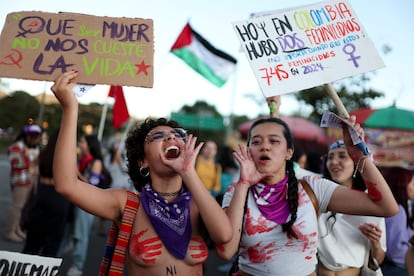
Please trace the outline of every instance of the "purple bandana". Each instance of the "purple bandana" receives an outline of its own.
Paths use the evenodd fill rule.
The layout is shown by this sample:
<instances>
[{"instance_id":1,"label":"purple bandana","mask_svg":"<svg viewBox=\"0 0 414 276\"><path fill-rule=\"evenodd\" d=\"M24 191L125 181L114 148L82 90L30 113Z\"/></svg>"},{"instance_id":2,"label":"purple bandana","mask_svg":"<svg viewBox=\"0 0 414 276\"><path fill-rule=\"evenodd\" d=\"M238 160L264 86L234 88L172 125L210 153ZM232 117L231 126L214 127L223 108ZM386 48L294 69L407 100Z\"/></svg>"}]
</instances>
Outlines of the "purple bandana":
<instances>
[{"instance_id":1,"label":"purple bandana","mask_svg":"<svg viewBox=\"0 0 414 276\"><path fill-rule=\"evenodd\" d=\"M265 217L267 219L279 224L285 224L289 215L289 211L287 199L286 197L288 176L286 175L284 179L278 183L272 184L268 184L258 183L252 187L252 191L258 207L261 212Z\"/></svg>"},{"instance_id":2,"label":"purple bandana","mask_svg":"<svg viewBox=\"0 0 414 276\"><path fill-rule=\"evenodd\" d=\"M181 189L180 194L173 202L169 202L151 188L150 184L146 184L140 194L143 207L159 237L169 252L179 259L184 259L190 241L192 229L191 227L189 203L191 199L191 195L185 187L185 186Z\"/></svg>"}]
</instances>

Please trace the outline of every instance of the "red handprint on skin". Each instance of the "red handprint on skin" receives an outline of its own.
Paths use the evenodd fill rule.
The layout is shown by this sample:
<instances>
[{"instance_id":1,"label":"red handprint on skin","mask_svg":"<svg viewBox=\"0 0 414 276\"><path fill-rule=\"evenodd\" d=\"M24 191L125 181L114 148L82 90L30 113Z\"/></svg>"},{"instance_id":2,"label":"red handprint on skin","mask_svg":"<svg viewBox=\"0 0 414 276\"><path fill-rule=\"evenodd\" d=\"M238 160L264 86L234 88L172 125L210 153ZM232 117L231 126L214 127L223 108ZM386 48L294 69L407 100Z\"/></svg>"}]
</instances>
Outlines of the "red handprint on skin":
<instances>
[{"instance_id":1,"label":"red handprint on skin","mask_svg":"<svg viewBox=\"0 0 414 276\"><path fill-rule=\"evenodd\" d=\"M247 251L250 261L254 263L263 263L266 261L271 259L273 254L277 249L268 249L275 245L275 241L263 247L259 248L260 244L261 246L261 241L253 246L249 247Z\"/></svg>"},{"instance_id":2,"label":"red handprint on skin","mask_svg":"<svg viewBox=\"0 0 414 276\"><path fill-rule=\"evenodd\" d=\"M250 212L250 208L248 208L246 212L246 222L245 226L246 232L248 235L252 235L258 233L270 232L271 231L277 227L278 226L270 227L266 219L263 215L260 214L258 219L256 220L252 217Z\"/></svg>"},{"instance_id":3,"label":"red handprint on skin","mask_svg":"<svg viewBox=\"0 0 414 276\"><path fill-rule=\"evenodd\" d=\"M192 237L190 243L189 248L189 252L191 256L196 262L196 264L201 264L205 262L207 260L208 256L208 248L204 240L198 237Z\"/></svg>"},{"instance_id":4,"label":"red handprint on skin","mask_svg":"<svg viewBox=\"0 0 414 276\"><path fill-rule=\"evenodd\" d=\"M147 229L141 231L136 234L134 234L131 240L132 245L131 252L132 257L135 258L141 259L144 263L148 264L152 263L152 264L156 262L156 257L161 255L162 243L158 237L150 238L145 240L139 241L139 239L149 230Z\"/></svg>"},{"instance_id":5,"label":"red handprint on skin","mask_svg":"<svg viewBox=\"0 0 414 276\"><path fill-rule=\"evenodd\" d=\"M376 184L367 181L366 183L365 183L368 190L368 194L371 198L373 201L378 202L382 200L382 196L381 192L377 189Z\"/></svg>"}]
</instances>

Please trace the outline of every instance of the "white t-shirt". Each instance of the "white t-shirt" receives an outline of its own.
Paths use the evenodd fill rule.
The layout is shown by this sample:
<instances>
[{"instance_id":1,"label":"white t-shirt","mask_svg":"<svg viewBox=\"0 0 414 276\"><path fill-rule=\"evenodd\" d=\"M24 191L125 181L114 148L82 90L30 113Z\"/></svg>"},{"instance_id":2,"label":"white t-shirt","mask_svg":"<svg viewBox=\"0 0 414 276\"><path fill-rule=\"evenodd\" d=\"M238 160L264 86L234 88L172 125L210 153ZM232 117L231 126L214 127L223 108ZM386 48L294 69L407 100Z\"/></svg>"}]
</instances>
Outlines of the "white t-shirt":
<instances>
[{"instance_id":1,"label":"white t-shirt","mask_svg":"<svg viewBox=\"0 0 414 276\"><path fill-rule=\"evenodd\" d=\"M362 223L372 223L377 225L382 231L380 242L384 251L386 251L386 236L385 221L383 217L361 216L350 215L337 213L335 223L332 217L327 221L328 217L333 213L329 212L319 216L319 227L320 243L318 249L318 253L319 259L328 270L339 271L351 267L362 267L366 258L369 256L370 250L370 243L368 239L358 228Z\"/></svg>"},{"instance_id":2,"label":"white t-shirt","mask_svg":"<svg viewBox=\"0 0 414 276\"><path fill-rule=\"evenodd\" d=\"M313 205L305 190L299 184L299 195L297 215L293 228L298 234L298 239L290 238L282 231L281 225L267 219L262 215L257 206L251 191L248 195L247 208L244 221L242 236L239 253L239 266L242 271L256 276L281 275L285 276L296 275L308 275L315 271L317 261L316 256L318 241L318 228L317 219ZM309 183L315 194L318 200L319 208L319 212L325 212L333 192L338 185L335 183L317 176L305 176L304 179ZM234 183L224 196L222 206L224 208L229 206L234 192Z\"/></svg>"}]
</instances>

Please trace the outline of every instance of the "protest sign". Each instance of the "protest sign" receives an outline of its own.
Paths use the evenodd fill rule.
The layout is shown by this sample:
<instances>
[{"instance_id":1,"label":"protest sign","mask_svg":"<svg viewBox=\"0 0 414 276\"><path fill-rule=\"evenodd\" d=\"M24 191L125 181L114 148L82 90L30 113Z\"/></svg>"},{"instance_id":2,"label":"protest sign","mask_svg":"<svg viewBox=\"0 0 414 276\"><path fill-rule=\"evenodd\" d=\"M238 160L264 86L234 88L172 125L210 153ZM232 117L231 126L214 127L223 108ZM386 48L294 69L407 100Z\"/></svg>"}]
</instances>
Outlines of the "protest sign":
<instances>
[{"instance_id":1,"label":"protest sign","mask_svg":"<svg viewBox=\"0 0 414 276\"><path fill-rule=\"evenodd\" d=\"M384 65L373 44L348 1L337 0L283 10L255 14L250 19L233 23L234 29L264 95L268 97L305 89L380 68Z\"/></svg>"},{"instance_id":2,"label":"protest sign","mask_svg":"<svg viewBox=\"0 0 414 276\"><path fill-rule=\"evenodd\" d=\"M27 79L53 81L64 72L71 70L79 70L78 83L119 85L149 87L153 87L153 59L154 53L153 30L153 21L150 19L101 17L89 15L72 13L51 13L22 11L8 14L0 38L0 77L7 77Z\"/></svg>"},{"instance_id":3,"label":"protest sign","mask_svg":"<svg viewBox=\"0 0 414 276\"><path fill-rule=\"evenodd\" d=\"M13 252L7 251L0 251L0 275L25 275L30 276L35 275L50 276L54 276L58 274L62 259L58 258L44 257L36 255L32 255Z\"/></svg>"}]
</instances>

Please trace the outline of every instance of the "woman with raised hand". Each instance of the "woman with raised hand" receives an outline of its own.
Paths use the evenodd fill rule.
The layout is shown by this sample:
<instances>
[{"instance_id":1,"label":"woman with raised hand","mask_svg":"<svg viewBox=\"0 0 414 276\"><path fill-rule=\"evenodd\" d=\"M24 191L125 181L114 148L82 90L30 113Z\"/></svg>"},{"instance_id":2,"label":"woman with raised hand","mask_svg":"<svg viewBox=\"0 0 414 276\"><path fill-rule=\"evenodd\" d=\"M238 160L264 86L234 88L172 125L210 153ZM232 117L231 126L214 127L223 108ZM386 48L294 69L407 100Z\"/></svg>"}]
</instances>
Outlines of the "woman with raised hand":
<instances>
[{"instance_id":1,"label":"woman with raised hand","mask_svg":"<svg viewBox=\"0 0 414 276\"><path fill-rule=\"evenodd\" d=\"M136 189L140 192L138 209L133 220L129 241L127 245L128 254L127 261L129 275L165 275L169 270L176 275L202 275L203 271L202 265L208 257L208 249L203 239L206 230L214 243L219 245L229 241L232 235L232 229L227 216L200 180L194 168L195 160L203 143L196 146L197 138L186 133L177 122L162 119L148 119L128 134L126 145L129 175ZM122 189L100 189L78 179L76 164L76 140L78 112L78 102L72 91L78 71L71 71L63 74L55 81L52 90L60 102L63 113L54 162L55 188L76 205L90 213L118 223L125 208L130 191Z\"/></svg>"},{"instance_id":2,"label":"woman with raised hand","mask_svg":"<svg viewBox=\"0 0 414 276\"><path fill-rule=\"evenodd\" d=\"M294 152L292 135L286 123L278 118L263 118L256 121L249 130L247 146L240 145L234 156L240 164L240 178L224 196L223 205L232 225L233 231L232 239L216 252L222 257L229 259L239 250L238 266L240 275L316 275L318 236L317 216L309 194L296 178L291 158ZM358 215L391 216L398 211L398 207L388 186L375 164L352 143L347 127L342 130L347 150L367 184L368 192L364 193L343 187L329 180L314 176L305 176L304 178L310 187L313 195L317 198L319 213L330 211ZM363 131L359 124L355 124L355 117L350 117L349 122L363 138Z\"/></svg>"}]
</instances>

